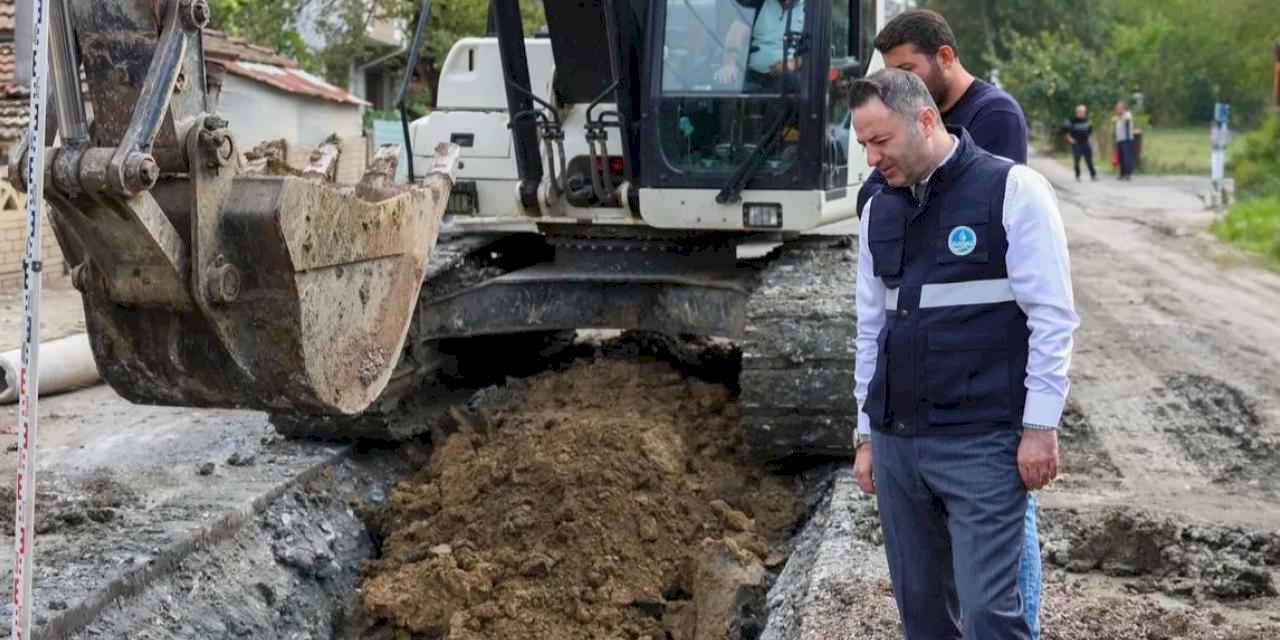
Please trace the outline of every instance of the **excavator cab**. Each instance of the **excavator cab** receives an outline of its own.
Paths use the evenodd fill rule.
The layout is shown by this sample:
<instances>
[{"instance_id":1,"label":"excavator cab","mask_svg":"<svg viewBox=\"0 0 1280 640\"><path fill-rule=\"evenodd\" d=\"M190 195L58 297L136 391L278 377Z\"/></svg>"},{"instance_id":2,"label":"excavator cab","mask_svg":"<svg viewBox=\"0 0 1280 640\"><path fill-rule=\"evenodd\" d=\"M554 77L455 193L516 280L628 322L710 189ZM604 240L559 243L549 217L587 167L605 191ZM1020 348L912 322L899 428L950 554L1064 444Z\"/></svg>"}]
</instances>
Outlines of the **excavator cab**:
<instances>
[{"instance_id":1,"label":"excavator cab","mask_svg":"<svg viewBox=\"0 0 1280 640\"><path fill-rule=\"evenodd\" d=\"M649 126L645 127L644 187L652 189L717 189L719 203L736 199L744 189L841 191L849 185L847 87L851 80L862 76L867 66L874 25L874 3L839 0L668 0L652 4L650 46L647 50ZM760 212L753 222L781 224L781 219Z\"/></svg>"},{"instance_id":2,"label":"excavator cab","mask_svg":"<svg viewBox=\"0 0 1280 640\"><path fill-rule=\"evenodd\" d=\"M482 202L472 213L494 221L531 220L544 227L565 222L638 222L655 229L797 234L855 216L856 191L866 168L850 145L848 87L870 68L880 3L875 0L595 0L584 2L544 2L549 30L547 39L528 38L522 30L517 0L494 0L491 5L503 70L487 85L483 60L489 44L478 40L458 44L444 65L440 92L486 85L506 94L518 184L516 207L500 199L513 189L495 186L505 177L477 171L474 184ZM429 116L423 135L429 142L486 135L473 114L482 106L451 101L445 113ZM544 79L547 65L555 69L549 82Z\"/></svg>"}]
</instances>

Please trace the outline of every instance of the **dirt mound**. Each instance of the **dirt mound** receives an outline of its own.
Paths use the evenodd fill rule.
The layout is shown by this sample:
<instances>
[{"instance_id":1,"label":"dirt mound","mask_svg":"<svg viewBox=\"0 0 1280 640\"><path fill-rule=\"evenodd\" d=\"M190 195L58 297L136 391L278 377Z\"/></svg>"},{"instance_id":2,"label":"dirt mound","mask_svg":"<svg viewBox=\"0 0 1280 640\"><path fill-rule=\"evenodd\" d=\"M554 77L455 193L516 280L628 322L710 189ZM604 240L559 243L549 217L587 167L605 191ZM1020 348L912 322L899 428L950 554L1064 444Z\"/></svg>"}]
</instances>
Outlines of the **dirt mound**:
<instances>
[{"instance_id":1,"label":"dirt mound","mask_svg":"<svg viewBox=\"0 0 1280 640\"><path fill-rule=\"evenodd\" d=\"M1101 512L1066 510L1044 510L1041 521L1045 560L1049 563L1076 572L1099 572L1113 577L1138 578L1129 585L1130 591L1161 592L1177 596L1205 595L1225 599L1245 599L1277 595L1274 573L1280 566L1280 532L1270 533L1223 526L1184 523L1174 518L1152 515L1136 510L1113 509Z\"/></svg>"},{"instance_id":2,"label":"dirt mound","mask_svg":"<svg viewBox=\"0 0 1280 640\"><path fill-rule=\"evenodd\" d=\"M507 388L494 403L454 415L460 429L435 450L430 465L394 490L389 510L382 514L383 558L367 565L363 599L370 612L396 628L396 637L537 639L548 638L671 638L683 640L755 636L770 570L781 565L784 555L780 546L802 516L803 507L786 480L771 476L743 459L736 404L723 386L687 380L665 363L605 360L544 374Z\"/></svg>"}]
</instances>

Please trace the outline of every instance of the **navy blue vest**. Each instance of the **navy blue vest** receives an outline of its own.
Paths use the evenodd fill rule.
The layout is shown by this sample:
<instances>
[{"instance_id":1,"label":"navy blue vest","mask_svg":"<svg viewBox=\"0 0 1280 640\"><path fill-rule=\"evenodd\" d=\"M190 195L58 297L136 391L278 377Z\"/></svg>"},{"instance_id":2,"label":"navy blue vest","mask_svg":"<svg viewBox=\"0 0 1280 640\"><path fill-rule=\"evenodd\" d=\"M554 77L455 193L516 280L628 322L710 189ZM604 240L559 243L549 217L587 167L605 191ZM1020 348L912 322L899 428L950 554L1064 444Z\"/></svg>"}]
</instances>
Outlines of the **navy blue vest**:
<instances>
[{"instance_id":1,"label":"navy blue vest","mask_svg":"<svg viewBox=\"0 0 1280 640\"><path fill-rule=\"evenodd\" d=\"M874 262L874 273L889 287L885 324L878 338L877 366L863 407L875 429L896 435L967 434L1020 427L1026 397L1025 378L1030 333L1026 316L1014 300L1006 268L1007 239L1002 219L1007 176L1014 164L979 149L964 129L948 128L960 141L952 158L932 175L923 203L916 200L909 188L886 188L872 199L868 223L868 243Z\"/></svg>"}]
</instances>

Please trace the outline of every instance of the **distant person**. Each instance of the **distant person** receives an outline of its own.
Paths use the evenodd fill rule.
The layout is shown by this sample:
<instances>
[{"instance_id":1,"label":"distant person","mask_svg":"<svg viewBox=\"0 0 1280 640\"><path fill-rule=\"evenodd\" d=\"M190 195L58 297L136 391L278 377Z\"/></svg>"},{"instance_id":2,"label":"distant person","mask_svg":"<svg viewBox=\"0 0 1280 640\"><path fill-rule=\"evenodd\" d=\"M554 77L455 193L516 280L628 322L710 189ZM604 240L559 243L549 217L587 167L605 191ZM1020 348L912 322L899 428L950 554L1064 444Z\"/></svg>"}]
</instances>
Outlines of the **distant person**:
<instances>
[{"instance_id":1,"label":"distant person","mask_svg":"<svg viewBox=\"0 0 1280 640\"><path fill-rule=\"evenodd\" d=\"M1127 181L1131 179L1135 163L1133 144L1134 138L1133 118L1124 101L1118 101L1115 107L1115 117L1114 122L1115 138L1119 164L1119 179Z\"/></svg>"},{"instance_id":2,"label":"distant person","mask_svg":"<svg viewBox=\"0 0 1280 640\"><path fill-rule=\"evenodd\" d=\"M1071 121L1068 132L1067 141L1071 144L1075 176L1077 181L1081 181L1081 158L1085 160L1092 180L1097 180L1097 175L1093 160L1093 152L1091 144L1092 128L1086 105L1081 104L1076 106L1075 115Z\"/></svg>"}]
</instances>

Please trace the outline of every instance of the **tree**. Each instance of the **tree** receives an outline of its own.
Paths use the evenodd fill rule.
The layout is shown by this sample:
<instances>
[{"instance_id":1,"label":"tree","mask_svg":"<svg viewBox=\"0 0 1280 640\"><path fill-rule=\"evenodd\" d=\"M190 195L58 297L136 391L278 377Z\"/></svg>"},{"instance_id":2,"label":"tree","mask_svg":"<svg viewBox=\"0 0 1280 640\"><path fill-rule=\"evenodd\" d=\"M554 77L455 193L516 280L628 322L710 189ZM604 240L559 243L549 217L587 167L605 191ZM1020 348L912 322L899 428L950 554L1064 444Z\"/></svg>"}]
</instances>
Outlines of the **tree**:
<instances>
[{"instance_id":1,"label":"tree","mask_svg":"<svg viewBox=\"0 0 1280 640\"><path fill-rule=\"evenodd\" d=\"M212 28L223 30L297 59L306 69L321 73L331 82L340 86L347 85L352 62L368 59L377 49L366 36L369 25L379 18L398 19L405 25L404 43L410 43L422 4L421 0L211 0ZM453 44L462 37L484 35L487 22L489 0L435 0L432 4L430 23L418 68L414 72L419 94L429 96L416 110L435 107L434 87L438 84L439 68ZM530 33L544 24L543 0L520 0L526 32ZM317 51L310 48L300 32L300 19L304 11L319 17L313 26L324 46ZM407 54L398 57L401 64L407 63Z\"/></svg>"},{"instance_id":2,"label":"tree","mask_svg":"<svg viewBox=\"0 0 1280 640\"><path fill-rule=\"evenodd\" d=\"M210 28L227 32L296 59L305 67L316 69L312 53L297 29L297 19L299 12L310 0L210 0Z\"/></svg>"},{"instance_id":3,"label":"tree","mask_svg":"<svg viewBox=\"0 0 1280 640\"><path fill-rule=\"evenodd\" d=\"M484 35L487 27L489 0L435 0L432 6L429 31L426 35L422 58L415 75L428 97L427 106L434 109L436 103L435 89L439 82L440 68L453 45L461 38ZM542 0L521 0L520 4L525 34L529 35L545 24L545 18ZM415 26L421 4L420 0L399 0L397 14L404 19L410 30Z\"/></svg>"},{"instance_id":4,"label":"tree","mask_svg":"<svg viewBox=\"0 0 1280 640\"><path fill-rule=\"evenodd\" d=\"M1015 40L1021 36L1034 36L1042 32L1064 32L1088 49L1100 48L1105 39L1112 12L1107 4L1074 0L921 0L918 5L938 12L946 18L956 36L961 58L967 69L981 77L989 77L993 60L1008 60Z\"/></svg>"},{"instance_id":5,"label":"tree","mask_svg":"<svg viewBox=\"0 0 1280 640\"><path fill-rule=\"evenodd\" d=\"M989 60L1001 69L1001 77L1006 89L1017 98L1029 120L1046 126L1052 134L1073 114L1075 104L1087 105L1098 126L1116 98L1116 89L1127 84L1123 72L1107 58L1090 51L1065 29L1056 32L1045 31L1031 36L1014 35L1007 41L1008 57L1003 59L993 57Z\"/></svg>"}]
</instances>

